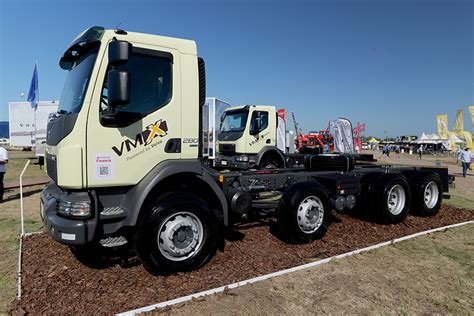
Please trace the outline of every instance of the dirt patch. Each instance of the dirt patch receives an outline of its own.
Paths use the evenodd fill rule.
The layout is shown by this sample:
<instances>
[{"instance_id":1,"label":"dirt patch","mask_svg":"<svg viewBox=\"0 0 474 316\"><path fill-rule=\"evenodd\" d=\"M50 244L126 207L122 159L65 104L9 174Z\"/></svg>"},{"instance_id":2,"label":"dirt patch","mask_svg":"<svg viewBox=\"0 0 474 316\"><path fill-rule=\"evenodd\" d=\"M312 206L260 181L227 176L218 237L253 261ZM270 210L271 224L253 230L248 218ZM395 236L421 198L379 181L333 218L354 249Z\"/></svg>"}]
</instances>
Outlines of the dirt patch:
<instances>
[{"instance_id":1,"label":"dirt patch","mask_svg":"<svg viewBox=\"0 0 474 316\"><path fill-rule=\"evenodd\" d=\"M334 214L333 222L324 238L307 245L289 245L282 242L271 233L271 222L262 222L241 226L233 237L235 241L227 241L223 252L219 252L207 265L196 271L164 277L154 277L147 273L135 257L110 261L107 268L93 269L85 266L75 259L67 247L53 241L45 233L29 237L25 240L24 257L24 276L23 297L16 308L31 313L111 313L120 312L163 301L280 270L366 246L424 230L464 221L474 219L474 211L444 206L436 217L426 218L409 216L403 224L385 226L362 220L343 214Z\"/></svg>"}]
</instances>

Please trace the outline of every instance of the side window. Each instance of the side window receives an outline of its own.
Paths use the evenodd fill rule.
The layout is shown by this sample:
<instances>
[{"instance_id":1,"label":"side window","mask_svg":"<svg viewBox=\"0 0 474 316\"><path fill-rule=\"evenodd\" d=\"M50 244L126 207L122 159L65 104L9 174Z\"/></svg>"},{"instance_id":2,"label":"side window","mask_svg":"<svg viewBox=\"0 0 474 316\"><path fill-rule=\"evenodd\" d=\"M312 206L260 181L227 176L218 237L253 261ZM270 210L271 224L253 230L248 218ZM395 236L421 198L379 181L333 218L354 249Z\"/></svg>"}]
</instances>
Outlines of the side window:
<instances>
[{"instance_id":1,"label":"side window","mask_svg":"<svg viewBox=\"0 0 474 316\"><path fill-rule=\"evenodd\" d=\"M251 128L252 130L256 130L257 124L257 120L260 120L260 129L257 131L260 132L264 130L268 127L268 119L269 115L268 112L262 111L255 111L252 113L251 124ZM260 117L258 117L259 115L260 113Z\"/></svg>"},{"instance_id":2,"label":"side window","mask_svg":"<svg viewBox=\"0 0 474 316\"><path fill-rule=\"evenodd\" d=\"M172 55L167 53L158 52L134 47L127 63L119 66L109 66L108 71L112 70L125 71L130 74L130 103L126 106L115 110L118 112L130 112L145 115L151 113L164 106L171 100L172 94ZM102 92L101 103L100 107L101 111L106 111L110 110L107 101L107 76L106 76Z\"/></svg>"}]
</instances>

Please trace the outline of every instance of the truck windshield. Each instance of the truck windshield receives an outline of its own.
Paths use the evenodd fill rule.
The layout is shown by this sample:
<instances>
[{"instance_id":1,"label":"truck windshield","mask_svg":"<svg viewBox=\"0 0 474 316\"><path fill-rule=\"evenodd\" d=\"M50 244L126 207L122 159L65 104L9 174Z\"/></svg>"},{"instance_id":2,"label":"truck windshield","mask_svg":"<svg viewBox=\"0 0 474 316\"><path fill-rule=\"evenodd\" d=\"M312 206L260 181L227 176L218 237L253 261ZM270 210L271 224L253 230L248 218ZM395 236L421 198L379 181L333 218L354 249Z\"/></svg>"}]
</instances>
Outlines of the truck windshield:
<instances>
[{"instance_id":1,"label":"truck windshield","mask_svg":"<svg viewBox=\"0 0 474 316\"><path fill-rule=\"evenodd\" d=\"M226 113L225 112L225 116L221 124L220 132L240 132L244 131L246 126L248 115L248 111L230 111Z\"/></svg>"},{"instance_id":2,"label":"truck windshield","mask_svg":"<svg viewBox=\"0 0 474 316\"><path fill-rule=\"evenodd\" d=\"M60 100L58 112L63 113L76 113L80 111L84 100L85 93L87 89L91 74L97 55L99 48L99 41L89 44L87 49L78 50L73 52L74 60L71 61L71 65L67 75L65 83Z\"/></svg>"}]
</instances>

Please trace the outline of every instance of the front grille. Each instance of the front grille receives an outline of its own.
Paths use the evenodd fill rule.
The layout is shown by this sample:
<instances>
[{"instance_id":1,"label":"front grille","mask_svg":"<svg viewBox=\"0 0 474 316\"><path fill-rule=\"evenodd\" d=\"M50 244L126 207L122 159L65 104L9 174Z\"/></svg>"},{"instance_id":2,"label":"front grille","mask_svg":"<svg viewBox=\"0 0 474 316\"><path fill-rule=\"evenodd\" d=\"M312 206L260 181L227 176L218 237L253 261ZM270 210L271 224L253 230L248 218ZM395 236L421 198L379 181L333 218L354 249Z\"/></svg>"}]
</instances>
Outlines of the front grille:
<instances>
[{"instance_id":1,"label":"front grille","mask_svg":"<svg viewBox=\"0 0 474 316\"><path fill-rule=\"evenodd\" d=\"M46 166L48 175L53 181L57 182L57 167L56 156L50 155L51 154L46 154Z\"/></svg>"},{"instance_id":2,"label":"front grille","mask_svg":"<svg viewBox=\"0 0 474 316\"><path fill-rule=\"evenodd\" d=\"M219 152L225 154L231 154L235 153L235 144L219 144Z\"/></svg>"}]
</instances>

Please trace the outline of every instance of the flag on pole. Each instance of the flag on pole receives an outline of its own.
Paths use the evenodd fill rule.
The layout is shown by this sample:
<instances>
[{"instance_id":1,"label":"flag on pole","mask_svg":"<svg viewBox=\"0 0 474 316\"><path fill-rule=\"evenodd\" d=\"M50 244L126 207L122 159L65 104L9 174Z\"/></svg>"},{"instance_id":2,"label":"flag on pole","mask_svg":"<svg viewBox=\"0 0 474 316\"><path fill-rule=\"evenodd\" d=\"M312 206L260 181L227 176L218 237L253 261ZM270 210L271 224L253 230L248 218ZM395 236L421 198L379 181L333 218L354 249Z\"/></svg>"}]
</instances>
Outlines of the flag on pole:
<instances>
[{"instance_id":1,"label":"flag on pole","mask_svg":"<svg viewBox=\"0 0 474 316\"><path fill-rule=\"evenodd\" d=\"M472 126L472 129L474 129L474 104L473 106L469 106L468 108L470 113Z\"/></svg>"},{"instance_id":2,"label":"flag on pole","mask_svg":"<svg viewBox=\"0 0 474 316\"><path fill-rule=\"evenodd\" d=\"M438 134L441 139L447 139L448 137L448 119L447 114L441 114L436 116L437 120L437 124Z\"/></svg>"},{"instance_id":3,"label":"flag on pole","mask_svg":"<svg viewBox=\"0 0 474 316\"><path fill-rule=\"evenodd\" d=\"M461 109L457 111L456 117L453 130L456 134L459 137L463 137L464 125L464 111L465 110Z\"/></svg>"},{"instance_id":4,"label":"flag on pole","mask_svg":"<svg viewBox=\"0 0 474 316\"><path fill-rule=\"evenodd\" d=\"M39 95L38 90L38 77L37 64L36 62L35 66L30 86L27 100L31 103L32 108L36 110L39 101L38 99Z\"/></svg>"}]
</instances>

